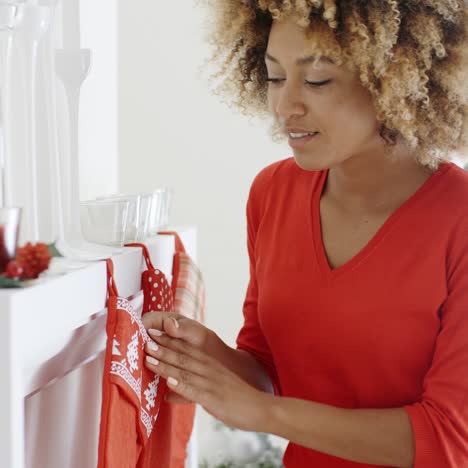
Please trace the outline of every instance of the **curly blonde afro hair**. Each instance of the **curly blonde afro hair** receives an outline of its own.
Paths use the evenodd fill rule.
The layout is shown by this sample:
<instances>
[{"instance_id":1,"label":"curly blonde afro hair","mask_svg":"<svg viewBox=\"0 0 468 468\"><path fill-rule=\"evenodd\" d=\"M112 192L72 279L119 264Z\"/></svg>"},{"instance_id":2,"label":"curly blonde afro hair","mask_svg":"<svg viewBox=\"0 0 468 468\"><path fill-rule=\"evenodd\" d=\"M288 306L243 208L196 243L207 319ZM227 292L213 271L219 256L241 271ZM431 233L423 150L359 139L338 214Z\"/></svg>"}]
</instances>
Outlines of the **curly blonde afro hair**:
<instances>
[{"instance_id":1,"label":"curly blonde afro hair","mask_svg":"<svg viewBox=\"0 0 468 468\"><path fill-rule=\"evenodd\" d=\"M435 169L441 161L450 160L454 152L458 157L468 149L467 107L468 103L468 7L463 0L200 0L209 10L211 23L206 38L213 50L208 62L216 67L209 79L218 81L213 90L214 94L223 95L246 116L268 116L267 89L267 73L264 57L273 20L293 19L298 25L304 28L314 54L331 57L337 64L346 66L358 73L362 84L370 91L378 120L385 132L381 134L388 143L400 138L411 148L415 157L421 164Z\"/></svg>"}]
</instances>

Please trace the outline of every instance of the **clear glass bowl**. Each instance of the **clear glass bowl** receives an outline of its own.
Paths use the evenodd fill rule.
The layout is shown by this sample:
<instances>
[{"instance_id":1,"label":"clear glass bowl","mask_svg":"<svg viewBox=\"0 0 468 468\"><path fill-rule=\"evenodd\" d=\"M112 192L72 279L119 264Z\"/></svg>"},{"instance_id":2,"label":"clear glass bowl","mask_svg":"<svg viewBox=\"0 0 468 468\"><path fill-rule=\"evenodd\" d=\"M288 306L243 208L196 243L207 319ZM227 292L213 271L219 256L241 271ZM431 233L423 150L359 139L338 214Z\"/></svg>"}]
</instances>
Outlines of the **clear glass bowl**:
<instances>
[{"instance_id":1,"label":"clear glass bowl","mask_svg":"<svg viewBox=\"0 0 468 468\"><path fill-rule=\"evenodd\" d=\"M140 223L140 206L141 198L140 194L131 195L121 194L116 194L112 195L106 196L96 198L99 201L113 202L124 201L128 201L128 213L125 234L124 239L124 243L131 243L137 241L137 235Z\"/></svg>"},{"instance_id":2,"label":"clear glass bowl","mask_svg":"<svg viewBox=\"0 0 468 468\"><path fill-rule=\"evenodd\" d=\"M158 203L156 220L156 224L154 230L155 231L166 228L169 223L170 212L173 196L174 190L168 187L167 187L157 189L153 192L154 196L158 198Z\"/></svg>"},{"instance_id":3,"label":"clear glass bowl","mask_svg":"<svg viewBox=\"0 0 468 468\"><path fill-rule=\"evenodd\" d=\"M143 193L140 194L139 215L138 226L136 236L136 240L139 242L144 241L148 237L149 231L149 226L150 216L152 205L152 194L150 193L147 194Z\"/></svg>"},{"instance_id":4,"label":"clear glass bowl","mask_svg":"<svg viewBox=\"0 0 468 468\"><path fill-rule=\"evenodd\" d=\"M162 206L163 196L162 192L154 191L151 195L151 200L149 216L148 225L148 234L151 238L151 236L156 236L159 228L161 224L161 212Z\"/></svg>"},{"instance_id":5,"label":"clear glass bowl","mask_svg":"<svg viewBox=\"0 0 468 468\"><path fill-rule=\"evenodd\" d=\"M124 243L141 242L149 237L156 236L158 231L166 227L169 223L169 216L173 192L172 188L159 188L150 193L128 194L116 194L99 197L95 200L102 202L117 201L128 201L129 203L126 229Z\"/></svg>"},{"instance_id":6,"label":"clear glass bowl","mask_svg":"<svg viewBox=\"0 0 468 468\"><path fill-rule=\"evenodd\" d=\"M125 199L113 200L102 199L98 200L81 202L80 207L81 213L81 226L83 237L88 241L100 244L115 246L123 246L126 241L125 238L127 230L128 217L130 204L129 200Z\"/></svg>"}]
</instances>

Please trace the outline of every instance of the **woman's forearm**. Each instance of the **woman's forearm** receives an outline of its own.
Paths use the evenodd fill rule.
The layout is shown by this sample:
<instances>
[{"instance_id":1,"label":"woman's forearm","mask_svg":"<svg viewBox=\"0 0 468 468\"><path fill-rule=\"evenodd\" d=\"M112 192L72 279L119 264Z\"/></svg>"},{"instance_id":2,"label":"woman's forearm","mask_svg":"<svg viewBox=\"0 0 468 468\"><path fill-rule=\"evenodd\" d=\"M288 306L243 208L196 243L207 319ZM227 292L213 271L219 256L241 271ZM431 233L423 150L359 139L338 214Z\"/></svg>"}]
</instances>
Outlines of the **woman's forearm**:
<instances>
[{"instance_id":1,"label":"woman's forearm","mask_svg":"<svg viewBox=\"0 0 468 468\"><path fill-rule=\"evenodd\" d=\"M408 468L413 466L415 451L413 434L410 420L403 408L379 409L346 409L304 400L264 395L264 416L257 430L278 435L296 444L351 461L375 465Z\"/></svg>"},{"instance_id":2,"label":"woman's forearm","mask_svg":"<svg viewBox=\"0 0 468 468\"><path fill-rule=\"evenodd\" d=\"M214 357L226 367L236 374L245 381L259 390L269 393L273 393L273 388L270 378L261 365L252 355L245 351L232 348L225 344L213 331L208 340L207 345L209 354Z\"/></svg>"}]
</instances>

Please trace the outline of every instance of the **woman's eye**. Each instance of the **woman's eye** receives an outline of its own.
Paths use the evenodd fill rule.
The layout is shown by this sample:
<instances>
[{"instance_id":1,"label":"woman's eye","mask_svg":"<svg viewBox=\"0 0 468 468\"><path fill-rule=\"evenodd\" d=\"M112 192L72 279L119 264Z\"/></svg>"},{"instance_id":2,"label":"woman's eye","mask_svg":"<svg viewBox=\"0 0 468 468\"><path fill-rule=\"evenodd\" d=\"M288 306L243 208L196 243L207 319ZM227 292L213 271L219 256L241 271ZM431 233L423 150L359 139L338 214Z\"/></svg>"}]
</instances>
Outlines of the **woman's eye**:
<instances>
[{"instance_id":1,"label":"woman's eye","mask_svg":"<svg viewBox=\"0 0 468 468\"><path fill-rule=\"evenodd\" d=\"M306 80L306 82L309 86L316 87L320 87L325 85L331 82L333 80L329 79L327 80L317 82L309 81Z\"/></svg>"},{"instance_id":2,"label":"woman's eye","mask_svg":"<svg viewBox=\"0 0 468 468\"><path fill-rule=\"evenodd\" d=\"M306 79L305 83L309 86L314 87L320 87L325 85L331 82L333 80L329 79L328 80L318 81L319 82L311 81L307 81ZM285 79L273 78L267 78L266 82L270 83L275 84L275 85L281 83L279 82L285 81Z\"/></svg>"},{"instance_id":3,"label":"woman's eye","mask_svg":"<svg viewBox=\"0 0 468 468\"><path fill-rule=\"evenodd\" d=\"M267 78L267 80L266 81L273 84L277 84L282 81L284 81L284 79L272 78Z\"/></svg>"}]
</instances>

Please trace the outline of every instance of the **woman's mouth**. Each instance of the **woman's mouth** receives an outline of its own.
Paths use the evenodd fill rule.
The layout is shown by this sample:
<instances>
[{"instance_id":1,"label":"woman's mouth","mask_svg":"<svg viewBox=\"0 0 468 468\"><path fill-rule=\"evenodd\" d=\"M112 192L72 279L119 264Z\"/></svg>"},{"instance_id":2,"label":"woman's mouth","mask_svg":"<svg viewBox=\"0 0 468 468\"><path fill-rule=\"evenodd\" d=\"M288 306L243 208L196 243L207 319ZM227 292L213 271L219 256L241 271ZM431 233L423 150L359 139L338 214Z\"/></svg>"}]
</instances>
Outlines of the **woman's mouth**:
<instances>
[{"instance_id":1,"label":"woman's mouth","mask_svg":"<svg viewBox=\"0 0 468 468\"><path fill-rule=\"evenodd\" d=\"M298 149L303 147L312 140L319 134L319 132L307 133L290 133L292 132L288 133L288 138L289 136L288 142L291 147L294 148Z\"/></svg>"}]
</instances>

